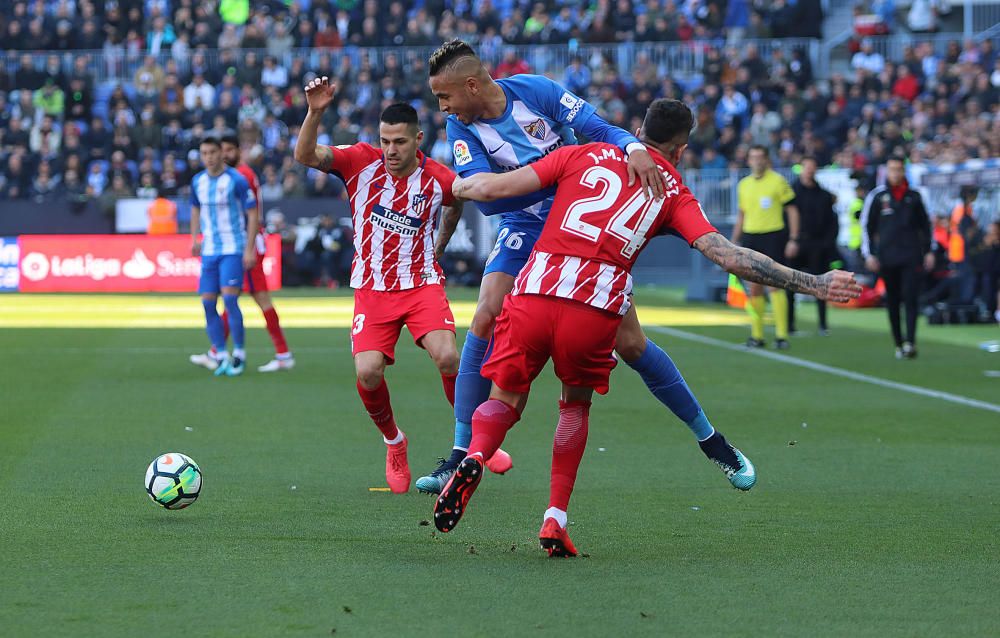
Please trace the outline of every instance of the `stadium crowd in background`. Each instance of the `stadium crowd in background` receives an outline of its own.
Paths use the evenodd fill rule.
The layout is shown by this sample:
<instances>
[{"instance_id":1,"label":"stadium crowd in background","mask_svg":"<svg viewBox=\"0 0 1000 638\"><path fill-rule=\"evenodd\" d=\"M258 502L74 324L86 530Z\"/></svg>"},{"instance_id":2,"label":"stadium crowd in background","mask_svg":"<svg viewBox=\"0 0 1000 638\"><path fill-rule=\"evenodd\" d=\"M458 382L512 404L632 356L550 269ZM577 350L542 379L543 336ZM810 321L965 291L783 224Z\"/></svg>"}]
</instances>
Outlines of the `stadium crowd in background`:
<instances>
[{"instance_id":1,"label":"stadium crowd in background","mask_svg":"<svg viewBox=\"0 0 1000 638\"><path fill-rule=\"evenodd\" d=\"M402 99L418 104L427 135L424 150L440 161L450 161L441 115L428 92L424 56L361 55L359 64L338 52L345 46L433 44L453 35L466 36L499 60L494 69L498 77L521 72L547 73L592 101L611 122L634 131L643 108L655 97L676 97L696 108L698 125L683 164L696 168L743 167L751 143L768 145L776 167L792 166L804 155L816 156L821 164L870 171L893 152L904 152L913 160L953 161L1000 155L1000 125L996 120L1000 71L992 42L951 44L942 52L922 43L908 49L900 60L886 60L866 42L852 60L852 73L816 83L806 52L796 49L762 57L754 44L739 45L738 36L812 35L787 26L805 23L795 11L818 11L813 2L800 1L793 10L781 0L766 3L681 1L599 2L586 11L538 2L388 4L388 14L400 20L375 20L381 5L373 0L327 4L259 4L152 0L108 4L17 1L2 19L8 48L101 49L93 55L23 57L0 76L0 197L41 200L98 198L110 187L119 197L142 191L174 197L198 162L189 153L205 133L237 128L249 153L247 159L262 175L263 198L344 196L340 184L314 171L302 174L289 153L305 108L301 88L314 72L337 78L345 90L320 131L320 141L338 144L350 139L373 140L376 115L387 102ZM628 73L620 71L606 55L575 59L568 68L533 68L504 43L564 43L575 37L583 42L706 39L702 77L681 82L639 48ZM96 83L93 64L109 66L110 76L129 76L123 84ZM320 49L310 60L301 47ZM238 47L261 49L244 55Z\"/></svg>"}]
</instances>

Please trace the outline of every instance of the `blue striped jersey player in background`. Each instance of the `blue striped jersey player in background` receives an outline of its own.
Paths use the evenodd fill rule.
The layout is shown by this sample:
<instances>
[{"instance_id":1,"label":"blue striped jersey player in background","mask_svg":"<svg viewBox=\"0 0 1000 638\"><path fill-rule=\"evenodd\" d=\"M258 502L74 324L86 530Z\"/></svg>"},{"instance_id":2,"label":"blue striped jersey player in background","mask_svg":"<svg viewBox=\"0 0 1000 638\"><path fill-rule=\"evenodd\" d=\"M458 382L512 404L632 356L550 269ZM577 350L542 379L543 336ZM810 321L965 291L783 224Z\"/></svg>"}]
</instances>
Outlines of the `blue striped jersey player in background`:
<instances>
[{"instance_id":1,"label":"blue striped jersey player in background","mask_svg":"<svg viewBox=\"0 0 1000 638\"><path fill-rule=\"evenodd\" d=\"M639 178L648 197L662 197L666 180L638 138L604 121L590 104L544 76L520 75L494 81L472 48L465 41L453 40L442 45L429 59L430 87L447 119L448 142L452 145L455 171L463 178L482 172L508 172L533 162L564 145L577 143L576 135L618 146L627 154L630 185ZM554 187L526 196L477 204L485 215L501 215L497 242L487 261L476 310L463 347L456 387L454 443L452 453L436 470L416 481L420 491L439 493L465 455L471 438L471 423L474 410L489 397L491 382L480 375L495 321L520 269L526 263L553 201ZM644 335L633 306L623 320L615 341L617 355L640 374L650 391L693 431L703 452L721 468L735 487L748 491L757 480L752 464L714 429L671 358ZM508 455L501 450L485 464L493 471L504 471L512 466Z\"/></svg>"},{"instance_id":2,"label":"blue striped jersey player in background","mask_svg":"<svg viewBox=\"0 0 1000 638\"><path fill-rule=\"evenodd\" d=\"M223 162L220 140L209 137L202 140L199 148L204 170L193 176L191 184L191 217L192 255L201 257L202 265L198 291L204 308L208 337L215 349L218 365L213 372L217 376L238 376L245 370L244 325L238 302L244 279L244 268L253 268L257 259L255 245L246 238L256 236L259 225L258 210L255 198L245 178L235 169ZM217 309L217 300L221 291L228 316L229 328L233 343L232 356L226 350L226 339L222 322Z\"/></svg>"}]
</instances>

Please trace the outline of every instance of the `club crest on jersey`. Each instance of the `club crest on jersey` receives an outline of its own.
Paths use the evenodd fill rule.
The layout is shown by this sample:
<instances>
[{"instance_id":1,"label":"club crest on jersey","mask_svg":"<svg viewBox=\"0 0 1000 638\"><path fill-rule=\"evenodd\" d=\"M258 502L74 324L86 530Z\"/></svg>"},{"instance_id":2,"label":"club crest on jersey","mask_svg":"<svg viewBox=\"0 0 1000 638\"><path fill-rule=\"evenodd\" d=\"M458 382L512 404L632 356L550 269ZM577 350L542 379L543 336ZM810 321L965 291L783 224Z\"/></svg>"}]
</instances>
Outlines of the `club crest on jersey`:
<instances>
[{"instance_id":1,"label":"club crest on jersey","mask_svg":"<svg viewBox=\"0 0 1000 638\"><path fill-rule=\"evenodd\" d=\"M412 196L411 205L412 214L416 216L421 216L427 205L427 194L416 194Z\"/></svg>"},{"instance_id":2,"label":"club crest on jersey","mask_svg":"<svg viewBox=\"0 0 1000 638\"><path fill-rule=\"evenodd\" d=\"M545 122L540 118L539 118L523 127L526 133L532 137L541 141L545 138L546 132Z\"/></svg>"}]
</instances>

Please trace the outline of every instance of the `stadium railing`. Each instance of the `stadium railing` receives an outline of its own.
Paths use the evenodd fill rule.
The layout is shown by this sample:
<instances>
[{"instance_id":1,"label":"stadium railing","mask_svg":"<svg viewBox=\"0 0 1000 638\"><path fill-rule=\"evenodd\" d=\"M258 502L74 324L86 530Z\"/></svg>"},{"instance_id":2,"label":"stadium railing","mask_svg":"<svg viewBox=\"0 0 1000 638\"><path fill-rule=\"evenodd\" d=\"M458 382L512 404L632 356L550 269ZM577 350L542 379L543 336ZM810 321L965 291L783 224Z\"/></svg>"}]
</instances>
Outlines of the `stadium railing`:
<instances>
[{"instance_id":1,"label":"stadium railing","mask_svg":"<svg viewBox=\"0 0 1000 638\"><path fill-rule=\"evenodd\" d=\"M588 62L603 58L609 60L623 77L628 74L639 55L645 54L661 73L683 80L701 75L707 50L712 47L722 48L730 44L737 46L741 56L749 44L755 46L763 60L769 60L774 50L781 49L788 57L795 48L806 51L815 68L820 52L820 43L814 39L747 39L728 43L724 40L709 40L682 42L636 42L604 44L564 45L482 46L479 51L484 60L493 65L499 64L504 52L511 51L529 64L533 72L561 74L576 56ZM63 71L69 73L76 58L86 57L89 69L97 83L130 82L148 53L113 52L105 50L75 50L71 51L28 51L0 53L0 68L12 75L19 67L23 54L31 55L37 68L43 68L49 56L58 56ZM296 48L278 58L287 69L295 58L306 60L306 69L318 66L321 58L327 55L333 62L332 67L337 70L339 58L348 56L356 69L365 57L377 68L381 68L388 56L396 56L403 66L415 60L426 61L435 48L430 46L381 48L346 47L338 49ZM208 66L213 69L222 66L224 51L217 49L199 49L190 53L203 55ZM225 51L237 65L252 51L260 61L269 54L267 49L230 49ZM155 56L161 68L173 57L168 49ZM189 68L190 57L175 60L182 73Z\"/></svg>"},{"instance_id":2,"label":"stadium railing","mask_svg":"<svg viewBox=\"0 0 1000 638\"><path fill-rule=\"evenodd\" d=\"M930 34L905 33L882 36L866 36L865 40L872 42L874 51L881 54L887 61L900 61L906 47L913 46L925 42L931 43L936 55L943 55L946 51L948 44L952 42L964 43L966 36L960 32ZM818 55L819 63L814 68L815 75L820 78L827 78L831 75L832 62L836 57L836 50L847 46L848 41L857 37L852 29L838 36L829 38L819 45L820 50ZM995 46L1000 44L1000 24L995 24L990 28L974 34L971 39L977 43L987 39L992 40Z\"/></svg>"}]
</instances>

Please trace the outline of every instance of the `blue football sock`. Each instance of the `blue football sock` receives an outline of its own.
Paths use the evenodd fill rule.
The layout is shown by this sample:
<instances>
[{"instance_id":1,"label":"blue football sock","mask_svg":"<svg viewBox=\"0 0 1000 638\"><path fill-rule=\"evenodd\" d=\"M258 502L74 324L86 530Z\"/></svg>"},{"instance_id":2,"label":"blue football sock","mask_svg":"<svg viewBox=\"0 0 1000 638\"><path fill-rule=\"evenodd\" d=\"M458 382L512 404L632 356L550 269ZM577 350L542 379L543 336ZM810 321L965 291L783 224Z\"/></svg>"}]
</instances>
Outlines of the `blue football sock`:
<instances>
[{"instance_id":1,"label":"blue football sock","mask_svg":"<svg viewBox=\"0 0 1000 638\"><path fill-rule=\"evenodd\" d=\"M222 322L217 310L217 300L214 299L210 300L202 298L202 301L206 318L206 331L211 344L220 353L224 353L226 349L224 330Z\"/></svg>"},{"instance_id":2,"label":"blue football sock","mask_svg":"<svg viewBox=\"0 0 1000 638\"><path fill-rule=\"evenodd\" d=\"M245 335L243 317L238 302L238 295L223 295L223 300L228 316L230 332L233 341L234 349L243 349Z\"/></svg>"},{"instance_id":3,"label":"blue football sock","mask_svg":"<svg viewBox=\"0 0 1000 638\"><path fill-rule=\"evenodd\" d=\"M480 338L469 332L467 336L462 350L459 370L456 382L455 402L454 411L456 420L455 429L454 448L467 449L471 441L472 431L471 424L473 415L476 409L489 398L492 382L482 377L480 371L489 346L489 341Z\"/></svg>"},{"instance_id":4,"label":"blue football sock","mask_svg":"<svg viewBox=\"0 0 1000 638\"><path fill-rule=\"evenodd\" d=\"M699 440L710 437L714 430L672 359L654 343L647 339L646 347L639 359L628 364L638 372L651 392L679 418L686 423Z\"/></svg>"}]
</instances>

